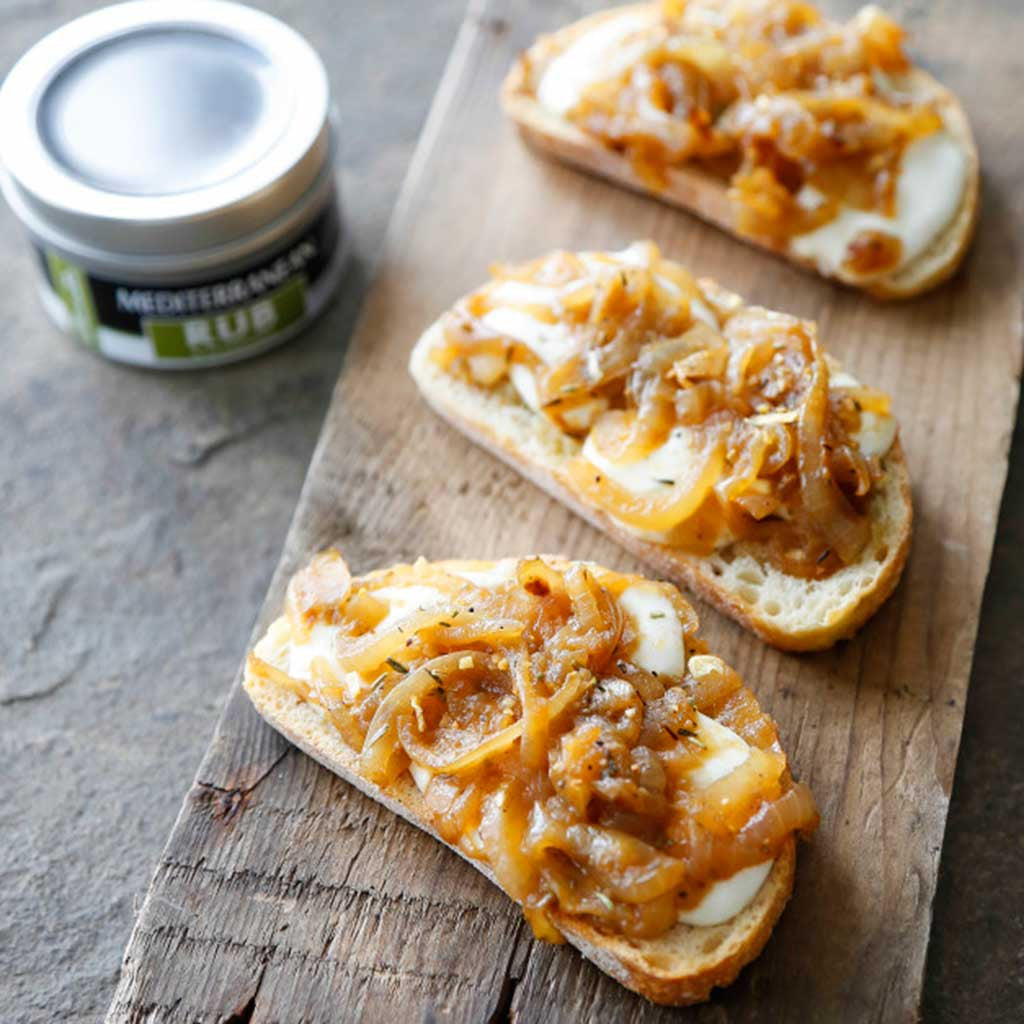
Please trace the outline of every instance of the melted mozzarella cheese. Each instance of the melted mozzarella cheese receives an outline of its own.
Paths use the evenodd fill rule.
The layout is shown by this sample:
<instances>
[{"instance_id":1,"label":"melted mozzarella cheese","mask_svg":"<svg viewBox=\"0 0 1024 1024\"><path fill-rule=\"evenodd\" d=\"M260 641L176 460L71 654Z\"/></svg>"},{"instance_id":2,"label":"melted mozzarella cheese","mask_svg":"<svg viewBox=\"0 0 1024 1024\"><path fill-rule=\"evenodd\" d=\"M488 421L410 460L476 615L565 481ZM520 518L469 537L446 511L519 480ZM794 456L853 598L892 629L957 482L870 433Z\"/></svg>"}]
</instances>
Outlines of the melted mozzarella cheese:
<instances>
[{"instance_id":1,"label":"melted mozzarella cheese","mask_svg":"<svg viewBox=\"0 0 1024 1024\"><path fill-rule=\"evenodd\" d=\"M613 462L602 453L592 439L593 435L588 436L582 451L583 456L610 479L637 496L665 491L666 485L663 481L675 479L685 465L698 457L700 453L689 431L678 425L670 433L666 441L643 458L626 463Z\"/></svg>"},{"instance_id":2,"label":"melted mozzarella cheese","mask_svg":"<svg viewBox=\"0 0 1024 1024\"><path fill-rule=\"evenodd\" d=\"M481 317L481 322L495 333L512 339L526 346L545 363L551 365L565 361L579 348L579 342L568 325L558 322L551 324L540 321L525 311L506 307L499 307L490 310Z\"/></svg>"},{"instance_id":3,"label":"melted mozzarella cheese","mask_svg":"<svg viewBox=\"0 0 1024 1024\"><path fill-rule=\"evenodd\" d=\"M775 863L770 860L741 870L729 878L712 884L696 907L680 912L678 918L680 922L694 926L710 926L720 924L730 920L747 907L757 894Z\"/></svg>"},{"instance_id":4,"label":"melted mozzarella cheese","mask_svg":"<svg viewBox=\"0 0 1024 1024\"><path fill-rule=\"evenodd\" d=\"M897 237L902 243L900 266L907 264L922 254L950 223L960 207L967 176L967 157L961 144L947 132L941 131L914 141L906 148L897 182L895 216L891 218L845 206L834 219L811 232L793 238L789 246L796 255L813 261L824 272L840 274L850 244L863 231L878 231ZM798 193L798 202L805 206L816 198L812 193L801 199Z\"/></svg>"},{"instance_id":5,"label":"melted mozzarella cheese","mask_svg":"<svg viewBox=\"0 0 1024 1024\"><path fill-rule=\"evenodd\" d=\"M540 400L535 377L531 369L521 363L512 363L509 369L509 377L515 389L526 406L536 413L540 411Z\"/></svg>"},{"instance_id":6,"label":"melted mozzarella cheese","mask_svg":"<svg viewBox=\"0 0 1024 1024\"><path fill-rule=\"evenodd\" d=\"M720 779L728 775L747 760L750 754L750 746L732 730L713 719L698 712L697 717L699 738L705 749L699 765L689 773L689 779L695 789L706 789Z\"/></svg>"},{"instance_id":7,"label":"melted mozzarella cheese","mask_svg":"<svg viewBox=\"0 0 1024 1024\"><path fill-rule=\"evenodd\" d=\"M646 581L625 589L618 602L633 619L640 637L632 656L638 666L660 674L682 676L687 668L682 626L673 605L661 589ZM316 622L307 641L297 644L293 643L287 618L276 620L254 649L258 657L281 666L294 678L309 680L312 676L312 660L321 655L345 683L354 697L366 685L357 673L343 673L337 661L334 642L340 627ZM681 923L702 926L724 923L742 911L754 898L770 872L773 860L737 872L734 876L711 884L698 906L679 913ZM693 786L703 789L728 774L749 757L749 747L737 734L713 719L698 713L698 735L707 750L700 764L689 773ZM434 607L446 598L437 588L415 584L402 587L384 587L373 592L375 596L388 602L390 611L372 632L383 632L420 610ZM492 586L510 578L516 567L515 559L504 559L480 569L462 569L453 573L480 586ZM420 792L425 792L434 774L427 768L411 762L408 771Z\"/></svg>"},{"instance_id":8,"label":"melted mozzarella cheese","mask_svg":"<svg viewBox=\"0 0 1024 1024\"><path fill-rule=\"evenodd\" d=\"M723 923L742 911L754 898L770 872L775 861L770 860L742 870L726 879L713 883L697 906L681 912L678 918L680 922L696 926L708 926ZM730 774L750 757L750 747L739 735L714 719L697 712L698 737L706 749L698 766L689 773L689 783L697 789L705 789Z\"/></svg>"},{"instance_id":9,"label":"melted mozzarella cheese","mask_svg":"<svg viewBox=\"0 0 1024 1024\"><path fill-rule=\"evenodd\" d=\"M893 417L881 415L868 411L862 411L860 428L853 436L861 453L866 457L875 457L880 458L888 452L895 441L897 430L897 423Z\"/></svg>"},{"instance_id":10,"label":"melted mozzarella cheese","mask_svg":"<svg viewBox=\"0 0 1024 1024\"><path fill-rule=\"evenodd\" d=\"M336 640L339 630L337 626L317 622L311 630L309 639L303 643L290 645L287 672L295 679L310 680L313 674L311 665L314 659L323 657L334 673L340 678L345 678L345 674L338 663L336 652Z\"/></svg>"},{"instance_id":11,"label":"melted mozzarella cheese","mask_svg":"<svg viewBox=\"0 0 1024 1024\"><path fill-rule=\"evenodd\" d=\"M553 113L564 115L578 104L584 91L594 83L611 78L625 71L647 51L651 44L641 32L651 24L651 11L631 11L617 17L608 18L578 38L547 66L537 86L536 92L539 103Z\"/></svg>"},{"instance_id":12,"label":"melted mozzarella cheese","mask_svg":"<svg viewBox=\"0 0 1024 1024\"><path fill-rule=\"evenodd\" d=\"M414 762L410 762L409 767L409 771L417 787L421 793L425 792L433 776L433 772L429 769Z\"/></svg>"},{"instance_id":13,"label":"melted mozzarella cheese","mask_svg":"<svg viewBox=\"0 0 1024 1024\"><path fill-rule=\"evenodd\" d=\"M701 299L693 298L690 304L690 311L693 317L702 321L715 330L720 330L720 325L717 316Z\"/></svg>"},{"instance_id":14,"label":"melted mozzarella cheese","mask_svg":"<svg viewBox=\"0 0 1024 1024\"><path fill-rule=\"evenodd\" d=\"M480 587L493 587L505 582L512 578L517 564L515 559L503 559L485 568L471 570L465 569L453 571L453 575L458 576Z\"/></svg>"},{"instance_id":15,"label":"melted mozzarella cheese","mask_svg":"<svg viewBox=\"0 0 1024 1024\"><path fill-rule=\"evenodd\" d=\"M860 427L852 436L862 454L866 457L882 458L891 448L896 438L898 425L894 417L869 411L862 411ZM829 379L830 389L857 388L862 386L859 380L846 371L835 369L829 365Z\"/></svg>"},{"instance_id":16,"label":"melted mozzarella cheese","mask_svg":"<svg viewBox=\"0 0 1024 1024\"><path fill-rule=\"evenodd\" d=\"M292 678L308 681L313 679L313 661L319 657L324 658L329 667L345 686L350 697L355 697L368 685L357 673L344 671L337 660L336 641L341 627L325 623L315 623L307 640L296 643L285 619L279 619L255 648L256 655L271 663L280 665ZM374 596L389 602L389 611L371 633L383 633L421 609L434 607L444 600L444 595L434 587L412 585L405 587L387 587L374 591Z\"/></svg>"},{"instance_id":17,"label":"melted mozzarella cheese","mask_svg":"<svg viewBox=\"0 0 1024 1024\"><path fill-rule=\"evenodd\" d=\"M374 629L372 633L384 633L405 619L419 611L434 608L446 600L443 593L432 586L415 585L379 588L373 592L373 596L387 602L389 607L388 613Z\"/></svg>"},{"instance_id":18,"label":"melted mozzarella cheese","mask_svg":"<svg viewBox=\"0 0 1024 1024\"><path fill-rule=\"evenodd\" d=\"M619 596L619 604L634 621L639 637L631 654L632 660L640 667L655 674L681 677L685 673L686 659L682 626L674 606L662 589L650 583L639 583L628 588Z\"/></svg>"}]
</instances>

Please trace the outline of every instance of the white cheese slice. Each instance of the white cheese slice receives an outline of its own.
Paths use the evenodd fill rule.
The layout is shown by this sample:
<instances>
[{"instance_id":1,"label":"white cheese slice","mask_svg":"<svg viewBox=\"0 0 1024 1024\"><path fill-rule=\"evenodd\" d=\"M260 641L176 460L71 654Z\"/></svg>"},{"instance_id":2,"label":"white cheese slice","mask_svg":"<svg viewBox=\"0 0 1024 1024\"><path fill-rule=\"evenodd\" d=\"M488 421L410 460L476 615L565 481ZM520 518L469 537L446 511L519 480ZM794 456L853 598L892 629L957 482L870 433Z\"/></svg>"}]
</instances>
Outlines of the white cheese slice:
<instances>
[{"instance_id":1,"label":"white cheese slice","mask_svg":"<svg viewBox=\"0 0 1024 1024\"><path fill-rule=\"evenodd\" d=\"M750 904L764 883L775 862L770 860L741 870L729 878L713 883L697 906L681 912L678 916L679 922L694 926L710 926L720 924L732 919Z\"/></svg>"},{"instance_id":2,"label":"white cheese slice","mask_svg":"<svg viewBox=\"0 0 1024 1024\"><path fill-rule=\"evenodd\" d=\"M697 712L698 730L698 737L705 747L705 751L698 767L691 771L689 778L693 786L698 789L706 789L720 779L728 775L746 761L750 754L750 747L739 735L714 719Z\"/></svg>"},{"instance_id":3,"label":"white cheese slice","mask_svg":"<svg viewBox=\"0 0 1024 1024\"><path fill-rule=\"evenodd\" d=\"M690 304L690 311L693 317L702 321L716 331L721 329L718 319L714 312L700 299L693 298Z\"/></svg>"},{"instance_id":4,"label":"white cheese slice","mask_svg":"<svg viewBox=\"0 0 1024 1024\"><path fill-rule=\"evenodd\" d=\"M412 761L409 766L409 771L417 787L421 793L425 792L433 776L433 772L427 768Z\"/></svg>"},{"instance_id":5,"label":"white cheese slice","mask_svg":"<svg viewBox=\"0 0 1024 1024\"><path fill-rule=\"evenodd\" d=\"M600 452L593 440L592 434L587 437L582 452L584 457L613 481L636 495L645 495L657 492L664 492L667 485L661 481L674 480L684 470L687 464L700 456L701 451L692 434L685 427L677 426L672 430L664 443L641 459L626 463L613 462Z\"/></svg>"},{"instance_id":6,"label":"white cheese slice","mask_svg":"<svg viewBox=\"0 0 1024 1024\"><path fill-rule=\"evenodd\" d=\"M489 296L492 306L498 307L507 304L511 306L533 305L554 308L557 304L560 294L560 290L551 286L541 285L515 280L505 280L500 282L490 291Z\"/></svg>"},{"instance_id":7,"label":"white cheese slice","mask_svg":"<svg viewBox=\"0 0 1024 1024\"><path fill-rule=\"evenodd\" d=\"M371 595L388 603L389 607L388 613L374 629L373 633L381 634L391 629L405 619L421 610L429 610L445 602L445 594L433 587L415 584L407 586L385 587L374 590Z\"/></svg>"},{"instance_id":8,"label":"white cheese slice","mask_svg":"<svg viewBox=\"0 0 1024 1024\"><path fill-rule=\"evenodd\" d=\"M639 637L630 656L635 664L650 672L679 678L685 674L686 660L682 626L674 606L662 589L651 583L638 583L626 589L619 597L619 604L633 620Z\"/></svg>"},{"instance_id":9,"label":"white cheese slice","mask_svg":"<svg viewBox=\"0 0 1024 1024\"><path fill-rule=\"evenodd\" d=\"M581 342L569 326L560 322L544 323L523 310L499 306L482 315L480 322L496 334L509 338L526 346L545 363L551 365L561 363L570 357L579 349Z\"/></svg>"},{"instance_id":10,"label":"white cheese slice","mask_svg":"<svg viewBox=\"0 0 1024 1024\"><path fill-rule=\"evenodd\" d=\"M509 368L509 377L515 389L526 406L535 412L540 412L540 400L535 377L532 370L522 363L512 363Z\"/></svg>"},{"instance_id":11,"label":"white cheese slice","mask_svg":"<svg viewBox=\"0 0 1024 1024\"><path fill-rule=\"evenodd\" d=\"M337 626L323 623L315 623L311 631L309 639L303 643L290 645L287 672L295 679L310 680L313 674L311 666L314 659L322 656L339 679L344 679L346 674L338 664L335 643L339 630Z\"/></svg>"},{"instance_id":12,"label":"white cheese slice","mask_svg":"<svg viewBox=\"0 0 1024 1024\"><path fill-rule=\"evenodd\" d=\"M897 424L894 418L868 411L862 411L860 428L853 436L861 453L866 457L872 457L881 458L890 450L895 440L897 431Z\"/></svg>"},{"instance_id":13,"label":"white cheese slice","mask_svg":"<svg viewBox=\"0 0 1024 1024\"><path fill-rule=\"evenodd\" d=\"M967 157L962 145L946 131L940 131L914 141L905 150L896 186L895 216L890 218L844 206L834 219L811 232L792 238L790 246L795 255L811 260L823 271L834 274L840 272L850 244L862 231L878 231L898 237L902 244L900 267L921 255L949 224L960 207L967 176ZM806 199L798 199L802 206L816 198L810 193Z\"/></svg>"},{"instance_id":14,"label":"white cheese slice","mask_svg":"<svg viewBox=\"0 0 1024 1024\"><path fill-rule=\"evenodd\" d=\"M475 570L461 569L452 573L480 587L492 587L503 583L512 578L517 563L515 559L501 559L488 568Z\"/></svg>"},{"instance_id":15,"label":"white cheese slice","mask_svg":"<svg viewBox=\"0 0 1024 1024\"><path fill-rule=\"evenodd\" d=\"M861 453L866 457L882 458L891 448L896 438L898 424L893 417L869 411L862 411L860 429L852 435ZM829 366L829 379L830 389L858 388L862 386L861 382L851 374L844 370L836 370Z\"/></svg>"},{"instance_id":16,"label":"white cheese slice","mask_svg":"<svg viewBox=\"0 0 1024 1024\"><path fill-rule=\"evenodd\" d=\"M810 184L805 184L796 194L795 199L798 206L809 212L819 209L826 201L825 195L819 190Z\"/></svg>"},{"instance_id":17,"label":"white cheese slice","mask_svg":"<svg viewBox=\"0 0 1024 1024\"><path fill-rule=\"evenodd\" d=\"M584 91L594 83L612 78L625 71L649 49L651 42L642 32L651 24L652 12L647 10L629 12L617 17L609 18L578 38L546 67L535 92L541 105L553 113L564 115L578 104Z\"/></svg>"}]
</instances>

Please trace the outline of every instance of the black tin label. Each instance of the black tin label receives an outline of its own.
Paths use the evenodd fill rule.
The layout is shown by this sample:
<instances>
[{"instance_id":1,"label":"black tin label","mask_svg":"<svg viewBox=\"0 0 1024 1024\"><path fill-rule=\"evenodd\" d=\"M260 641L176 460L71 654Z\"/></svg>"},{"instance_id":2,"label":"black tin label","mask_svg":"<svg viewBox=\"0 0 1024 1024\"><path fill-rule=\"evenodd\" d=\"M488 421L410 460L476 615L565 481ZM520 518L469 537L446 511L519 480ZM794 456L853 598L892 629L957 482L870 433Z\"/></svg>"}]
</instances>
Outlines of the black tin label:
<instances>
[{"instance_id":1,"label":"black tin label","mask_svg":"<svg viewBox=\"0 0 1024 1024\"><path fill-rule=\"evenodd\" d=\"M337 205L332 201L302 235L233 274L199 279L166 287L106 279L88 272L51 249L38 249L46 284L44 299L52 316L85 343L113 359L148 366L206 365L228 361L268 348L290 336L323 308L332 293L340 250L340 223Z\"/></svg>"}]
</instances>

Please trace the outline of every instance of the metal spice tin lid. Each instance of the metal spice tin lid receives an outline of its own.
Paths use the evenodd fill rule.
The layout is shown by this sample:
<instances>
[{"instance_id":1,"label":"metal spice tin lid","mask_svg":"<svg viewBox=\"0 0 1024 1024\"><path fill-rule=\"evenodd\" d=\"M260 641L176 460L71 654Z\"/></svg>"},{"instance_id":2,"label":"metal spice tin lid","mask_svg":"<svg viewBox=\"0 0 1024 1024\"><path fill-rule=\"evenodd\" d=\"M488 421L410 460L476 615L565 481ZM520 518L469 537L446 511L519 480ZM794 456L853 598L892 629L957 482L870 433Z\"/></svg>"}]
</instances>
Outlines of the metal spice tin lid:
<instances>
[{"instance_id":1,"label":"metal spice tin lid","mask_svg":"<svg viewBox=\"0 0 1024 1024\"><path fill-rule=\"evenodd\" d=\"M47 36L21 59L0 89L0 161L6 170L4 188L13 207L35 235L85 259L127 254L160 264L188 253L225 246L282 217L311 188L330 158L329 89L324 67L312 47L296 32L264 13L222 0L136 0L87 14Z\"/></svg>"}]
</instances>

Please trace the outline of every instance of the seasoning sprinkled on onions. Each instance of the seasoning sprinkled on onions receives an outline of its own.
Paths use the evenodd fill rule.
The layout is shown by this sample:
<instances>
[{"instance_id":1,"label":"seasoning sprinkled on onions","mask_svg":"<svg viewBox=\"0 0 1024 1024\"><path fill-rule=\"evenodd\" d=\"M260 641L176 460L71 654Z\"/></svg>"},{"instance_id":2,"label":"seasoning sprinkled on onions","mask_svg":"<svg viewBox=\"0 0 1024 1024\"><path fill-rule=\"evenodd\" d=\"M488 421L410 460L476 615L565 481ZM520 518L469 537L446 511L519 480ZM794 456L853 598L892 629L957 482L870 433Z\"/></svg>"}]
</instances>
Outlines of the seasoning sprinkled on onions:
<instances>
[{"instance_id":1,"label":"seasoning sprinkled on onions","mask_svg":"<svg viewBox=\"0 0 1024 1024\"><path fill-rule=\"evenodd\" d=\"M537 936L558 942L560 915L584 915L602 929L633 937L662 935L721 878L776 857L795 834L813 832L818 816L807 789L793 782L773 724L729 666L704 652L693 610L676 588L579 562L537 558L480 567L478 562L403 565L342 584L344 563L335 551L314 561L290 593L315 599L290 601L289 612L268 633L284 643L279 654L251 654L246 672L314 708L353 752L361 777L383 788L414 785L433 828L466 855L485 862L504 889L520 902ZM654 673L633 659L653 619L659 630L674 630L688 657L675 672Z\"/></svg>"}]
</instances>

